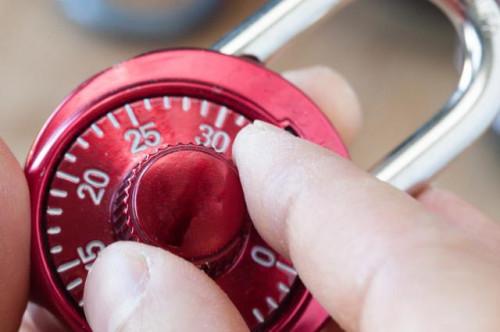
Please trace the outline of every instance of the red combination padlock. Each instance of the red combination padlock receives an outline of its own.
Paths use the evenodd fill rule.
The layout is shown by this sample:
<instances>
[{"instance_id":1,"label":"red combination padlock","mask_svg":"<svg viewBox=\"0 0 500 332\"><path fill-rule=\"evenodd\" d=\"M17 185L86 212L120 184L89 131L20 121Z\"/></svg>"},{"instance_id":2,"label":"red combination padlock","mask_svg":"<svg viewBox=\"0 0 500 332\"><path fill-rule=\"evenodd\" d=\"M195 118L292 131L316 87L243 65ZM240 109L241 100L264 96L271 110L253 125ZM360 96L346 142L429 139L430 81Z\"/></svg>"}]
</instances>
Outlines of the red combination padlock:
<instances>
[{"instance_id":1,"label":"red combination padlock","mask_svg":"<svg viewBox=\"0 0 500 332\"><path fill-rule=\"evenodd\" d=\"M286 331L316 331L330 318L300 281L291 263L272 250L258 235L249 218L237 172L231 158L231 147L237 132L254 120L259 119L286 129L298 136L328 148L346 158L348 154L335 130L315 104L299 90L279 75L267 69L263 63L274 51L328 12L347 1L319 0L283 0L271 2L211 50L179 49L152 52L114 66L96 75L81 85L65 99L41 131L28 158L26 172L31 190L33 229L32 257L34 300L48 308L75 331L90 331L82 310L83 288L87 274L100 251L112 242L123 240L134 240L161 247L187 259L211 276L233 301L251 330ZM465 50L463 75L456 93L438 115L390 155L375 171L375 175L404 190L413 190L426 181L483 132L493 119L499 104L496 90L500 85L498 19L498 8L494 0L472 1L444 1L435 1L455 22Z\"/></svg>"}]
</instances>

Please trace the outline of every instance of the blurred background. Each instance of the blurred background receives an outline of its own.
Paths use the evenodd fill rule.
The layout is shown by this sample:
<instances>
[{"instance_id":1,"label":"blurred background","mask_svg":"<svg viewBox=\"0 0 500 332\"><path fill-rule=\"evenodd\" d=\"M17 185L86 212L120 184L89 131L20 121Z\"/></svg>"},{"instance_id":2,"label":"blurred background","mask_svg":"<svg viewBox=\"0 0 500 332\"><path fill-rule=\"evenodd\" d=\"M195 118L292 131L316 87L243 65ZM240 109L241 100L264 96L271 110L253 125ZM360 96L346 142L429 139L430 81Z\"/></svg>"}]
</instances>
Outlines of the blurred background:
<instances>
[{"instance_id":1,"label":"blurred background","mask_svg":"<svg viewBox=\"0 0 500 332\"><path fill-rule=\"evenodd\" d=\"M0 135L14 151L19 161L23 163L35 136L58 103L76 86L91 75L115 63L153 49L183 46L208 47L262 4L263 0L102 0L20 1L0 0ZM419 126L446 101L457 81L457 73L454 65L455 37L452 29L444 17L427 2L416 0L367 0L356 2L336 16L326 21L319 27L299 38L271 62L270 66L278 71L317 64L323 64L333 67L349 79L359 95L366 115L365 127L361 135L351 148L353 159L358 165L367 168ZM437 180L438 185L455 191L496 219L500 219L500 137L490 131L455 162ZM155 17L130 15L136 11L145 14L144 8L153 10ZM100 6L105 2L111 3L112 7ZM116 15L112 21L109 15Z\"/></svg>"}]
</instances>

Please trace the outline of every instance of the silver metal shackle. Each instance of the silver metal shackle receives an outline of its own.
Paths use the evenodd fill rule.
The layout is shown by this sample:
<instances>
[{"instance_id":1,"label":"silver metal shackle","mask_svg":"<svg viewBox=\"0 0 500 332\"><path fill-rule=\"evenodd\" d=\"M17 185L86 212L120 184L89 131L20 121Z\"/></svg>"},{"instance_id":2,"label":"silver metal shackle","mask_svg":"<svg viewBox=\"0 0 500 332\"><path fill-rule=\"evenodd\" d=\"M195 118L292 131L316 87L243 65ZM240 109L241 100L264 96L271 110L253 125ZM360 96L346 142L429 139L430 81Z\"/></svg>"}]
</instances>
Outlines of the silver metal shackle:
<instances>
[{"instance_id":1,"label":"silver metal shackle","mask_svg":"<svg viewBox=\"0 0 500 332\"><path fill-rule=\"evenodd\" d=\"M442 108L431 119L385 157L372 170L372 174L400 189L409 192L414 192L427 183L440 171L484 133L492 123L500 109L500 7L495 0L430 0L444 12L453 24L460 39L463 61L460 78L456 90ZM223 53L233 55L251 55L263 62L299 34L327 15L334 12L350 2L350 0L272 0L232 32L227 35L212 48Z\"/></svg>"}]
</instances>

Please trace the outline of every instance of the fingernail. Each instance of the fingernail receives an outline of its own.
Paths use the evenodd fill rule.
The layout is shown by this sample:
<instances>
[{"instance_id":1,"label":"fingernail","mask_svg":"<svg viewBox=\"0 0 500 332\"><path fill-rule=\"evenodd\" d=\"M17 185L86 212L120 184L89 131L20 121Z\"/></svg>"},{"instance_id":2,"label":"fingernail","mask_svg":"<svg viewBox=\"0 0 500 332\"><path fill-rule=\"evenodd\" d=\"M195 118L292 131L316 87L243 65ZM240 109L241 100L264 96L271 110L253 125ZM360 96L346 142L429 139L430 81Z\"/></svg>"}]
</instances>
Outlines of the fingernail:
<instances>
[{"instance_id":1,"label":"fingernail","mask_svg":"<svg viewBox=\"0 0 500 332\"><path fill-rule=\"evenodd\" d=\"M139 305L144 295L146 287L150 278L148 264L148 259L139 252L130 250L119 245L108 248L95 263L93 268L88 276L85 289L85 311L88 317L89 322L94 330L101 331L117 331L125 324L134 311Z\"/></svg>"}]
</instances>

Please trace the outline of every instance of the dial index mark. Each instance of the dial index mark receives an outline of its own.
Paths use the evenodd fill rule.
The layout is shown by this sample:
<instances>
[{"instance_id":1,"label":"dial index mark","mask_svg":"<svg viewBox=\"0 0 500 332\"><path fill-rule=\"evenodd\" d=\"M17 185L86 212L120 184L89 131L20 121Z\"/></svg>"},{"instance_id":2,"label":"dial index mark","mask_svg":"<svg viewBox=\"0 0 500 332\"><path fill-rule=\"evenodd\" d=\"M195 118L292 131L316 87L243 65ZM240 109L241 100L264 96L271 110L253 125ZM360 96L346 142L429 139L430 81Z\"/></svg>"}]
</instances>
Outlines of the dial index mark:
<instances>
[{"instance_id":1,"label":"dial index mark","mask_svg":"<svg viewBox=\"0 0 500 332\"><path fill-rule=\"evenodd\" d=\"M271 297L266 297L266 302L268 305L271 311L277 309L278 307L278 303Z\"/></svg>"},{"instance_id":2,"label":"dial index mark","mask_svg":"<svg viewBox=\"0 0 500 332\"><path fill-rule=\"evenodd\" d=\"M139 125L139 123L135 114L132 108L128 103L126 106L125 104L125 109L128 116L131 122L131 123L134 127L138 127Z\"/></svg>"},{"instance_id":3,"label":"dial index mark","mask_svg":"<svg viewBox=\"0 0 500 332\"><path fill-rule=\"evenodd\" d=\"M62 252L63 251L63 247L60 245L56 245L54 246L50 249L50 253L53 254L58 254Z\"/></svg>"},{"instance_id":4,"label":"dial index mark","mask_svg":"<svg viewBox=\"0 0 500 332\"><path fill-rule=\"evenodd\" d=\"M98 138L102 138L104 136L104 132L102 130L98 125L94 123L95 124L92 124L91 128L92 130Z\"/></svg>"},{"instance_id":5,"label":"dial index mark","mask_svg":"<svg viewBox=\"0 0 500 332\"><path fill-rule=\"evenodd\" d=\"M252 313L256 319L259 323L263 323L265 320L265 319L262 313L258 308L254 308L253 310L252 308Z\"/></svg>"},{"instance_id":6,"label":"dial index mark","mask_svg":"<svg viewBox=\"0 0 500 332\"><path fill-rule=\"evenodd\" d=\"M56 227L51 227L47 229L47 234L50 235L56 235L60 233L61 233L61 227L55 226Z\"/></svg>"},{"instance_id":7,"label":"dial index mark","mask_svg":"<svg viewBox=\"0 0 500 332\"><path fill-rule=\"evenodd\" d=\"M208 115L209 109L209 105L207 101L208 100L203 100L201 104L200 113L201 116L203 117L207 117Z\"/></svg>"},{"instance_id":8,"label":"dial index mark","mask_svg":"<svg viewBox=\"0 0 500 332\"><path fill-rule=\"evenodd\" d=\"M152 105L151 102L149 98L145 98L143 102L146 110L149 111L153 110L152 109Z\"/></svg>"},{"instance_id":9,"label":"dial index mark","mask_svg":"<svg viewBox=\"0 0 500 332\"><path fill-rule=\"evenodd\" d=\"M114 128L120 128L120 125L118 121L114 115L113 113L108 113L107 116L108 120L110 121Z\"/></svg>"},{"instance_id":10,"label":"dial index mark","mask_svg":"<svg viewBox=\"0 0 500 332\"><path fill-rule=\"evenodd\" d=\"M66 198L68 196L68 192L63 190L55 189L51 189L50 192L50 196L60 198Z\"/></svg>"},{"instance_id":11,"label":"dial index mark","mask_svg":"<svg viewBox=\"0 0 500 332\"><path fill-rule=\"evenodd\" d=\"M278 290L282 292L283 293L288 293L290 292L290 288L287 286L282 282L278 282Z\"/></svg>"},{"instance_id":12,"label":"dial index mark","mask_svg":"<svg viewBox=\"0 0 500 332\"><path fill-rule=\"evenodd\" d=\"M76 184L80 183L80 179L76 176L66 173L62 171L57 171L56 173L56 177L63 180Z\"/></svg>"},{"instance_id":13,"label":"dial index mark","mask_svg":"<svg viewBox=\"0 0 500 332\"><path fill-rule=\"evenodd\" d=\"M82 278L77 278L75 279L66 285L66 290L69 291L70 291L76 288L81 285L82 285L83 281Z\"/></svg>"},{"instance_id":14,"label":"dial index mark","mask_svg":"<svg viewBox=\"0 0 500 332\"><path fill-rule=\"evenodd\" d=\"M49 207L48 209L47 207L46 213L51 216L61 216L63 213L63 209L59 208L53 208Z\"/></svg>"},{"instance_id":15,"label":"dial index mark","mask_svg":"<svg viewBox=\"0 0 500 332\"><path fill-rule=\"evenodd\" d=\"M289 274L293 276L297 276L297 273L295 269L288 265L280 261L277 261L276 263L276 267L282 271Z\"/></svg>"},{"instance_id":16,"label":"dial index mark","mask_svg":"<svg viewBox=\"0 0 500 332\"><path fill-rule=\"evenodd\" d=\"M171 105L170 98L168 96L164 96L166 97L163 97L163 103L164 109L168 110L171 109Z\"/></svg>"},{"instance_id":17,"label":"dial index mark","mask_svg":"<svg viewBox=\"0 0 500 332\"><path fill-rule=\"evenodd\" d=\"M214 125L218 128L222 128L224 125L226 118L228 114L228 110L227 107L223 106L219 109Z\"/></svg>"},{"instance_id":18,"label":"dial index mark","mask_svg":"<svg viewBox=\"0 0 500 332\"><path fill-rule=\"evenodd\" d=\"M71 163L75 163L77 159L76 156L68 152L68 153L65 154L64 157L65 160Z\"/></svg>"},{"instance_id":19,"label":"dial index mark","mask_svg":"<svg viewBox=\"0 0 500 332\"><path fill-rule=\"evenodd\" d=\"M57 272L60 273L66 272L67 271L79 265L80 264L80 260L79 259L76 259L69 261L62 264L57 268Z\"/></svg>"},{"instance_id":20,"label":"dial index mark","mask_svg":"<svg viewBox=\"0 0 500 332\"><path fill-rule=\"evenodd\" d=\"M183 97L182 100L182 109L184 112L188 112L190 110L191 106L191 101L189 97Z\"/></svg>"},{"instance_id":21,"label":"dial index mark","mask_svg":"<svg viewBox=\"0 0 500 332\"><path fill-rule=\"evenodd\" d=\"M236 118L235 123L237 126L241 127L245 124L246 120L246 118L242 115L241 115Z\"/></svg>"},{"instance_id":22,"label":"dial index mark","mask_svg":"<svg viewBox=\"0 0 500 332\"><path fill-rule=\"evenodd\" d=\"M76 141L78 145L84 149L88 149L90 146L90 145L86 140L81 137L77 138L77 141Z\"/></svg>"}]
</instances>

